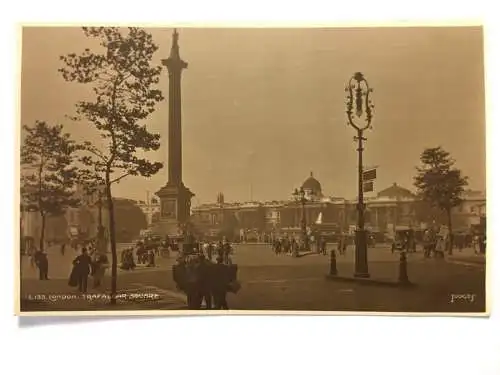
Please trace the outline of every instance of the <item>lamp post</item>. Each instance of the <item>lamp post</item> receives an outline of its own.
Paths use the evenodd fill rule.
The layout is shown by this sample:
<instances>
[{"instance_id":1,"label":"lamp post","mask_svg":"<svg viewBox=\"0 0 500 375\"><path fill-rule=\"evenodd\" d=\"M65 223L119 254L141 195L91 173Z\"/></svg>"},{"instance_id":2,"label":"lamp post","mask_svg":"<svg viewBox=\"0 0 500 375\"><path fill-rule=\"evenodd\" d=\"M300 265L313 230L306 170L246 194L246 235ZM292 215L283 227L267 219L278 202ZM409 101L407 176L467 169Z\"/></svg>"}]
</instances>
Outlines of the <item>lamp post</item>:
<instances>
[{"instance_id":1,"label":"lamp post","mask_svg":"<svg viewBox=\"0 0 500 375\"><path fill-rule=\"evenodd\" d=\"M357 134L354 138L358 144L358 202L357 206L358 216L356 233L355 254L355 277L359 277L366 278L370 277L368 272L367 251L367 234L365 228L365 207L363 193L363 142L367 140L363 135L365 131L371 127L374 106L370 99L370 94L374 91L369 86L367 81L361 72L356 72L350 79L345 90L347 96L346 100L348 124L356 130Z\"/></svg>"},{"instance_id":2,"label":"lamp post","mask_svg":"<svg viewBox=\"0 0 500 375\"><path fill-rule=\"evenodd\" d=\"M306 201L305 193L304 189L302 187L299 189L295 189L293 195L295 201L301 204L301 231L303 239L304 248L305 252L309 250L309 241L307 233L307 227L305 211L305 204L307 200Z\"/></svg>"}]
</instances>

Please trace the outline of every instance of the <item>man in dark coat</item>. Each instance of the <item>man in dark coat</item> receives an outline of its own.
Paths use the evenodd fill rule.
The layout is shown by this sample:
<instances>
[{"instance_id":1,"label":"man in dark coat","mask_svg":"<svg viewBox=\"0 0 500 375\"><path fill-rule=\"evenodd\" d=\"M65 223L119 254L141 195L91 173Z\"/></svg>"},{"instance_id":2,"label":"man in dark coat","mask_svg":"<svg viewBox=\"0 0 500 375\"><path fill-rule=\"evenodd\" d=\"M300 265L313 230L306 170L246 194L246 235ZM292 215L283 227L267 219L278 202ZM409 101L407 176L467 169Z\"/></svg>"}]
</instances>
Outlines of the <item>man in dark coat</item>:
<instances>
[{"instance_id":1,"label":"man in dark coat","mask_svg":"<svg viewBox=\"0 0 500 375\"><path fill-rule=\"evenodd\" d=\"M320 240L320 253L324 255L327 255L327 244L326 239L322 237Z\"/></svg>"},{"instance_id":2,"label":"man in dark coat","mask_svg":"<svg viewBox=\"0 0 500 375\"><path fill-rule=\"evenodd\" d=\"M224 249L224 245L222 241L223 240L219 240L219 241L216 248L217 256L222 258L223 256Z\"/></svg>"},{"instance_id":3,"label":"man in dark coat","mask_svg":"<svg viewBox=\"0 0 500 375\"><path fill-rule=\"evenodd\" d=\"M147 256L148 258L148 262L147 267L156 267L155 260L155 252L154 254L153 250L150 250Z\"/></svg>"},{"instance_id":4,"label":"man in dark coat","mask_svg":"<svg viewBox=\"0 0 500 375\"><path fill-rule=\"evenodd\" d=\"M224 240L223 247L223 253L222 251L223 257L223 261L225 264L229 264L230 262L230 255L232 251L231 244L226 240Z\"/></svg>"},{"instance_id":5,"label":"man in dark coat","mask_svg":"<svg viewBox=\"0 0 500 375\"><path fill-rule=\"evenodd\" d=\"M193 310L197 310L201 308L202 298L200 287L201 282L200 261L196 256L192 255L188 259L186 263L185 270L185 291L187 298L188 305L188 309Z\"/></svg>"},{"instance_id":6,"label":"man in dark coat","mask_svg":"<svg viewBox=\"0 0 500 375\"><path fill-rule=\"evenodd\" d=\"M82 254L76 257L73 263L76 269L75 271L77 275L79 292L86 293L87 291L88 276L90 272L92 261L91 257L88 255L86 247L82 247Z\"/></svg>"},{"instance_id":7,"label":"man in dark coat","mask_svg":"<svg viewBox=\"0 0 500 375\"><path fill-rule=\"evenodd\" d=\"M215 309L228 309L228 306L226 298L228 290L230 279L229 267L223 263L223 257L217 257L217 264L212 266L212 281L211 285L212 289L212 293L214 300Z\"/></svg>"},{"instance_id":8,"label":"man in dark coat","mask_svg":"<svg viewBox=\"0 0 500 375\"><path fill-rule=\"evenodd\" d=\"M177 257L177 263L172 266L172 272L174 281L176 284L177 289L184 291L185 287L185 275L186 271L185 264L185 260L183 257L179 257L178 259Z\"/></svg>"},{"instance_id":9,"label":"man in dark coat","mask_svg":"<svg viewBox=\"0 0 500 375\"><path fill-rule=\"evenodd\" d=\"M199 286L201 297L201 302L205 301L206 309L212 309L212 278L211 271L214 264L210 260L206 259L204 255L200 255L200 262L199 269L200 275L199 282Z\"/></svg>"},{"instance_id":10,"label":"man in dark coat","mask_svg":"<svg viewBox=\"0 0 500 375\"><path fill-rule=\"evenodd\" d=\"M37 266L39 270L39 279L42 280L48 280L48 265L49 267L47 254L43 251L41 250L37 250L34 256L35 263Z\"/></svg>"}]
</instances>

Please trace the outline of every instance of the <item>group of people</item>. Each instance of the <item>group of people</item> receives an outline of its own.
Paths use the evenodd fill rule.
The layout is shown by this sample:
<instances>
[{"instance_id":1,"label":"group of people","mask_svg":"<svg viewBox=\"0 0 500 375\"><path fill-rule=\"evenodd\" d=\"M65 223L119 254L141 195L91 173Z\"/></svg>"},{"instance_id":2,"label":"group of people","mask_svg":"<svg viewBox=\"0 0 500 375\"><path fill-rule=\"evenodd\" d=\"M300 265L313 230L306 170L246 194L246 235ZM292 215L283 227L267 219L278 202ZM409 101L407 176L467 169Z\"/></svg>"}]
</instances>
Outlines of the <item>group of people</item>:
<instances>
[{"instance_id":1,"label":"group of people","mask_svg":"<svg viewBox=\"0 0 500 375\"><path fill-rule=\"evenodd\" d=\"M218 254L215 263L205 255L204 251L197 251L190 254L182 254L178 258L176 263L173 267L173 278L177 288L186 294L188 309L195 310L201 309L203 305L207 309L229 309L227 298L227 293L232 292L236 293L239 289L239 285L236 280L237 272L237 265L224 262L223 255Z\"/></svg>"},{"instance_id":2,"label":"group of people","mask_svg":"<svg viewBox=\"0 0 500 375\"><path fill-rule=\"evenodd\" d=\"M303 240L299 240L294 237L287 236L280 238L276 238L272 244L272 248L276 255L285 254L298 257L300 250L306 251L310 251L312 250L319 254L326 255L327 253L327 243L325 238L321 237L316 239L312 235L308 240L308 244Z\"/></svg>"},{"instance_id":3,"label":"group of people","mask_svg":"<svg viewBox=\"0 0 500 375\"><path fill-rule=\"evenodd\" d=\"M130 248L126 249L121 252L121 257L120 268L124 270L132 270L136 268L137 264L142 264L148 267L156 267L156 255L154 250L146 250L140 247L136 248L137 262L136 264L134 257L134 248Z\"/></svg>"},{"instance_id":4,"label":"group of people","mask_svg":"<svg viewBox=\"0 0 500 375\"><path fill-rule=\"evenodd\" d=\"M168 258L174 249L178 250L178 243L175 241L169 241L167 236L167 239L161 241L161 243L152 245L146 241L141 240L136 243L135 247L130 247L122 251L120 268L126 270L132 270L136 268L137 264L141 264L147 267L156 267L156 257L160 255ZM138 262L136 263L134 256L134 252Z\"/></svg>"},{"instance_id":5,"label":"group of people","mask_svg":"<svg viewBox=\"0 0 500 375\"><path fill-rule=\"evenodd\" d=\"M168 257L172 251L179 251L179 244L177 240L166 235L163 240L161 237L157 236L144 237L139 240L136 245L137 249L137 256L147 258L150 251L153 251L156 256L163 256Z\"/></svg>"},{"instance_id":6,"label":"group of people","mask_svg":"<svg viewBox=\"0 0 500 375\"><path fill-rule=\"evenodd\" d=\"M90 274L93 279L93 288L97 288L100 287L106 271L109 266L109 262L106 254L101 253L94 249L89 253L88 249L84 246L81 250L81 254L74 259L72 263L73 267L69 279L69 286L78 287L78 291L86 294L88 286L88 278Z\"/></svg>"},{"instance_id":7,"label":"group of people","mask_svg":"<svg viewBox=\"0 0 500 375\"><path fill-rule=\"evenodd\" d=\"M465 248L472 247L476 254L485 254L486 248L486 234L472 234L464 236L462 235L449 235L451 234L441 235L432 229L428 229L424 232L423 241L424 256L428 258L432 256L443 259L445 251L450 247L450 241L452 242L452 246L461 252Z\"/></svg>"},{"instance_id":8,"label":"group of people","mask_svg":"<svg viewBox=\"0 0 500 375\"><path fill-rule=\"evenodd\" d=\"M231 245L225 237L216 243L208 241L203 242L195 244L194 249L195 252L202 253L211 262L215 256L222 259L222 263L228 265L232 264L231 254L233 254L233 249Z\"/></svg>"},{"instance_id":9,"label":"group of people","mask_svg":"<svg viewBox=\"0 0 500 375\"><path fill-rule=\"evenodd\" d=\"M136 249L137 261L138 264L143 264L149 267L154 267L157 265L156 264L155 260L159 250L153 249L149 249L141 242L140 241L137 245Z\"/></svg>"},{"instance_id":10,"label":"group of people","mask_svg":"<svg viewBox=\"0 0 500 375\"><path fill-rule=\"evenodd\" d=\"M136 263L134 257L134 249L132 248L126 248L128 249L124 249L121 253L120 268L124 270L134 270L136 267Z\"/></svg>"},{"instance_id":11,"label":"group of people","mask_svg":"<svg viewBox=\"0 0 500 375\"><path fill-rule=\"evenodd\" d=\"M47 253L45 249L37 248L33 245L29 247L29 248L26 254L30 257L30 263L32 267L38 268L39 280L49 280L48 276L49 266L49 258ZM96 247L95 242L89 240L84 248L89 249L90 253L93 254L96 252ZM66 244L64 241L60 246L60 252L63 257L66 253ZM71 248L78 252L79 248L79 245L72 244ZM48 242L45 246L49 246Z\"/></svg>"},{"instance_id":12,"label":"group of people","mask_svg":"<svg viewBox=\"0 0 500 375\"><path fill-rule=\"evenodd\" d=\"M291 238L287 236L282 238L275 238L272 244L272 248L276 255L284 254L294 256L299 256L299 250L305 248L305 244L298 240L294 237Z\"/></svg>"}]
</instances>

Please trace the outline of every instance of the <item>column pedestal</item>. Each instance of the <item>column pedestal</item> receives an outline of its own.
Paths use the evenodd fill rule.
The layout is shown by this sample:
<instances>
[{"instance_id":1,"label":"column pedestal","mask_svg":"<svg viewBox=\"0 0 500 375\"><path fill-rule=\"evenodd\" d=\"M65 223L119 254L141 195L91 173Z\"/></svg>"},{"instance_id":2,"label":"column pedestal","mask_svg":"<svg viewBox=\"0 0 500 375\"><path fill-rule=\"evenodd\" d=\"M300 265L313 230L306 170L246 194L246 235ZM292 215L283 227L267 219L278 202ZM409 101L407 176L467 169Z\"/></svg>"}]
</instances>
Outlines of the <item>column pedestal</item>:
<instances>
[{"instance_id":1,"label":"column pedestal","mask_svg":"<svg viewBox=\"0 0 500 375\"><path fill-rule=\"evenodd\" d=\"M172 185L168 183L156 193L160 200L160 220L153 225L152 231L156 234L163 236L167 235L175 237L182 235L182 229L189 221L190 215L191 199L194 195L189 189L182 184L179 186Z\"/></svg>"}]
</instances>

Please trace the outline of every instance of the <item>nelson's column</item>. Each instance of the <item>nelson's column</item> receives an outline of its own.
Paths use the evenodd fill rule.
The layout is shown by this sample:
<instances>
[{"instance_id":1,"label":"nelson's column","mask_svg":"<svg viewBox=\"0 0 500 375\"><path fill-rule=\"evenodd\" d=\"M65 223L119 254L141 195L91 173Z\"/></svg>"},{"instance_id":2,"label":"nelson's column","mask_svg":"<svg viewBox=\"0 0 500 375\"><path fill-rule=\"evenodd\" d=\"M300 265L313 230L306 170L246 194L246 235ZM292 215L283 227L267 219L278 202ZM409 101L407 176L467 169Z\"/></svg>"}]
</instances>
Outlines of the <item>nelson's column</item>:
<instances>
[{"instance_id":1,"label":"nelson's column","mask_svg":"<svg viewBox=\"0 0 500 375\"><path fill-rule=\"evenodd\" d=\"M182 180L182 139L181 116L181 80L182 70L187 68L188 64L180 58L178 41L179 35L174 28L171 51L169 58L162 60L162 64L167 67L169 79L169 109L168 132L168 182L155 194L159 197L161 206L160 219L154 231L163 235L168 234L169 236L181 234L182 230L189 221L191 204L191 199L194 195L184 184Z\"/></svg>"}]
</instances>

